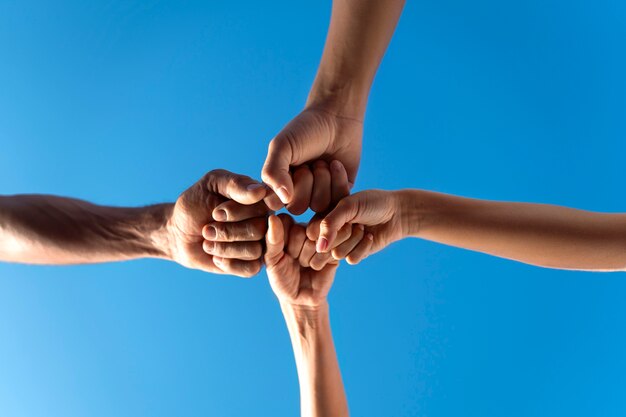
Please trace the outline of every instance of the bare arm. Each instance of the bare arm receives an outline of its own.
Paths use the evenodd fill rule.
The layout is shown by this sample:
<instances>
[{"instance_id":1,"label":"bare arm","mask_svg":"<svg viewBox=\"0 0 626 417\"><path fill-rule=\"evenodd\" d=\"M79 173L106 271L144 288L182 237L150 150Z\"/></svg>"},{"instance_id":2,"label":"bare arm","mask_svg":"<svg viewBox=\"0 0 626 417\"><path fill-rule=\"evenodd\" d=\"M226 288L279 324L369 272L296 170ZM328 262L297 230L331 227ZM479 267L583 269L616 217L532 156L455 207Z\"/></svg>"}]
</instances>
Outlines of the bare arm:
<instances>
[{"instance_id":1,"label":"bare arm","mask_svg":"<svg viewBox=\"0 0 626 417\"><path fill-rule=\"evenodd\" d=\"M369 92L377 70L393 34L404 5L405 0L333 0L331 20L323 53L315 80L310 91L307 106L320 106L341 116L363 120Z\"/></svg>"},{"instance_id":2,"label":"bare arm","mask_svg":"<svg viewBox=\"0 0 626 417\"><path fill-rule=\"evenodd\" d=\"M16 196L0 197L0 260L12 262L39 264L71 264L104 262L146 257L171 258L167 239L166 224L173 209L173 203L140 208L125 208L98 206L85 201L48 195L18 195Z\"/></svg>"},{"instance_id":3,"label":"bare arm","mask_svg":"<svg viewBox=\"0 0 626 417\"><path fill-rule=\"evenodd\" d=\"M261 269L262 243L266 229L267 206L261 201L267 192L263 185L247 177L220 170L213 170L181 194L176 202L138 208L106 207L75 199L48 195L30 195L0 196L0 261L53 265L107 262L149 257L169 259L187 267L215 273L227 273L242 276L252 276Z\"/></svg>"},{"instance_id":4,"label":"bare arm","mask_svg":"<svg viewBox=\"0 0 626 417\"><path fill-rule=\"evenodd\" d=\"M626 214L613 214L592 212L551 205L479 200L420 190L383 191L379 190L368 190L345 198L337 206L320 224L312 224L307 231L309 238L316 240L318 231L317 251L324 253L331 251L337 259L347 257L348 261L355 263L393 242L406 237L416 237L543 267L595 271L617 271L626 269ZM347 254L334 246L335 230L347 223L361 223L373 234L374 242L370 250Z\"/></svg>"},{"instance_id":5,"label":"bare arm","mask_svg":"<svg viewBox=\"0 0 626 417\"><path fill-rule=\"evenodd\" d=\"M534 265L552 268L600 271L626 270L626 215L591 212L552 205L478 200L422 191L405 192L409 201L415 202L410 218L418 219L411 226L408 233L412 236L477 251Z\"/></svg>"},{"instance_id":6,"label":"bare arm","mask_svg":"<svg viewBox=\"0 0 626 417\"><path fill-rule=\"evenodd\" d=\"M363 127L363 121L370 89L379 65L392 36L404 4L404 0L333 0L331 20L321 61L304 109L282 129L270 143L262 174L263 179L277 194L266 201L269 207L276 210L284 203L292 213L297 213L292 209L303 205L302 198L294 192L295 184L300 180L289 169L321 158L327 162L338 160L345 166L351 185L355 183L361 156Z\"/></svg>"},{"instance_id":7,"label":"bare arm","mask_svg":"<svg viewBox=\"0 0 626 417\"><path fill-rule=\"evenodd\" d=\"M269 281L279 301L290 335L298 374L301 402L301 416L306 417L345 417L349 415L347 401L331 332L327 295L331 287L337 266L330 256L315 255L314 243L306 238L304 227L294 223L292 218L284 214L269 217L269 227L266 239L267 251L265 257ZM314 270L310 265L311 256L321 258Z\"/></svg>"},{"instance_id":8,"label":"bare arm","mask_svg":"<svg viewBox=\"0 0 626 417\"><path fill-rule=\"evenodd\" d=\"M298 373L301 401L301 416L306 417L320 417L349 416L348 407L330 325L329 308L327 303L313 308L304 309L290 304L281 303L281 308L289 331Z\"/></svg>"}]
</instances>

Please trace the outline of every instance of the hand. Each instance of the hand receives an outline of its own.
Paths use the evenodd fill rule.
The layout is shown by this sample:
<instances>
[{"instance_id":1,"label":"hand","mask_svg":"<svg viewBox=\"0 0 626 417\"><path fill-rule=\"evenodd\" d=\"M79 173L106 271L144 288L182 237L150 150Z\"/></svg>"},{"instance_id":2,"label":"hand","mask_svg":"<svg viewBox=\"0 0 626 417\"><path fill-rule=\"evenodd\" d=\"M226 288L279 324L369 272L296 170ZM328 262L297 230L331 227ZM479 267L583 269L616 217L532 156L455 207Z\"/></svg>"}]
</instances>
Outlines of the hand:
<instances>
[{"instance_id":1,"label":"hand","mask_svg":"<svg viewBox=\"0 0 626 417\"><path fill-rule=\"evenodd\" d=\"M320 254L315 252L315 242L307 239L304 226L295 223L290 215L282 214L278 216L271 215L268 220L268 231L266 237L266 247L265 262L270 283L274 292L281 302L295 306L310 308L318 307L326 303L326 298L333 281L338 262L332 258L330 254ZM353 227L349 225L338 232L338 240L348 238Z\"/></svg>"},{"instance_id":2,"label":"hand","mask_svg":"<svg viewBox=\"0 0 626 417\"><path fill-rule=\"evenodd\" d=\"M368 190L351 195L341 200L333 210L323 219L318 219L310 223L307 228L307 238L317 241L316 248L318 253L331 253L335 260L346 259L348 263L353 264L359 263L369 255L379 251L391 243L401 239L407 235L412 220L403 215L406 198L402 192L394 192L378 190ZM341 244L336 243L338 232L347 224L355 223L365 225L366 239L359 241L349 239Z\"/></svg>"},{"instance_id":3,"label":"hand","mask_svg":"<svg viewBox=\"0 0 626 417\"><path fill-rule=\"evenodd\" d=\"M327 295L331 287L337 266L337 261L333 260L331 256L315 253L314 242L308 241L304 227L294 223L292 218L286 214L279 216L270 216L268 223L268 230L266 238L266 247L265 262L271 287L278 298L283 303L305 307L318 307L325 304ZM319 270L315 270L309 266L312 256L319 259L318 265L323 265Z\"/></svg>"},{"instance_id":4,"label":"hand","mask_svg":"<svg viewBox=\"0 0 626 417\"><path fill-rule=\"evenodd\" d=\"M298 191L298 187L304 185L304 189L310 188L309 184L314 182L310 177L300 174L297 168L291 169L315 160L328 161L337 160L342 163L346 170L350 189L355 182L361 155L363 126L362 121L337 115L320 108L308 108L295 117L270 143L266 160L262 172L263 181L268 184L290 211L297 213L306 207L307 193ZM276 200L272 201L267 200L267 204L272 210L277 210L281 207L276 204ZM314 210L318 207L311 206Z\"/></svg>"},{"instance_id":5,"label":"hand","mask_svg":"<svg viewBox=\"0 0 626 417\"><path fill-rule=\"evenodd\" d=\"M266 216L270 212L262 200L267 193L264 185L248 177L234 174L224 170L215 170L208 173L179 197L174 207L168 226L173 259L184 266L209 272L250 277L261 270L262 241L267 227ZM226 220L227 222L218 222L214 220Z\"/></svg>"}]
</instances>

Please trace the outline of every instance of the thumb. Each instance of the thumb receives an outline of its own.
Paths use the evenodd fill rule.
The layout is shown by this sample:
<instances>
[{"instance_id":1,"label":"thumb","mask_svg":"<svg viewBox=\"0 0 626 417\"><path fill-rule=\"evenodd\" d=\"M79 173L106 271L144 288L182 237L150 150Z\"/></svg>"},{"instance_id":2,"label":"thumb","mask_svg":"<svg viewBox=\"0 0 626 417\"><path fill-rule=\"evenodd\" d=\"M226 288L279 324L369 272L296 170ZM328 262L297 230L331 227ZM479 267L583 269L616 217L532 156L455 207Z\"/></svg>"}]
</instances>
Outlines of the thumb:
<instances>
[{"instance_id":1,"label":"thumb","mask_svg":"<svg viewBox=\"0 0 626 417\"><path fill-rule=\"evenodd\" d=\"M262 170L262 178L264 182L270 186L285 205L291 202L294 191L293 182L290 173L290 165L292 161L293 154L292 149L287 140L282 137L278 136L271 141L268 150L267 157Z\"/></svg>"},{"instance_id":2,"label":"thumb","mask_svg":"<svg viewBox=\"0 0 626 417\"><path fill-rule=\"evenodd\" d=\"M283 224L278 216L272 214L268 219L268 230L266 236L266 248L265 261L267 266L271 267L277 264L282 257L285 243L284 238L285 238Z\"/></svg>"},{"instance_id":3,"label":"thumb","mask_svg":"<svg viewBox=\"0 0 626 417\"><path fill-rule=\"evenodd\" d=\"M249 205L254 204L260 201L265 197L267 190L264 185L247 176L232 173L225 170L215 170L207 173L206 183L207 189L211 192L216 193L244 205Z\"/></svg>"},{"instance_id":4,"label":"thumb","mask_svg":"<svg viewBox=\"0 0 626 417\"><path fill-rule=\"evenodd\" d=\"M329 251L333 244L337 236L338 231L347 223L359 223L359 214L360 198L359 194L355 194L342 199L336 206L320 223L320 235L317 241L316 247L316 251L320 253L325 253Z\"/></svg>"}]
</instances>

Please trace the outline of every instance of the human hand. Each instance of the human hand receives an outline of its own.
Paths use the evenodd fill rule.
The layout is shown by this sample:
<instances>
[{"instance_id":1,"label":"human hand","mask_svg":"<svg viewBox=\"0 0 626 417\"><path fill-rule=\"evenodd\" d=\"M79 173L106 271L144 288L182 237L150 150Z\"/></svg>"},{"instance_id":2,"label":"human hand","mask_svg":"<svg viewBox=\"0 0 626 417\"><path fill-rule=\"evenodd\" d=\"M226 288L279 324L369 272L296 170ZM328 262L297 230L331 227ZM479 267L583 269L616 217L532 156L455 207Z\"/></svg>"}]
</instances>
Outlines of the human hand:
<instances>
[{"instance_id":1,"label":"human hand","mask_svg":"<svg viewBox=\"0 0 626 417\"><path fill-rule=\"evenodd\" d=\"M307 240L305 226L295 223L292 217L285 213L278 216L271 215L268 220L268 231L266 237L266 253L264 258L271 287L281 303L308 308L315 308L325 304L327 296L333 281L338 262L332 258L330 253L321 254L315 252L315 241ZM338 231L336 241L341 242L347 240L353 233L353 225L347 225Z\"/></svg>"},{"instance_id":2,"label":"human hand","mask_svg":"<svg viewBox=\"0 0 626 417\"><path fill-rule=\"evenodd\" d=\"M327 161L337 160L342 163L346 170L350 189L355 182L361 155L363 124L360 120L339 116L322 108L312 107L304 110L285 126L282 130L270 143L266 160L262 172L262 180L269 185L289 211L295 214L300 214L308 208L307 199L311 194L297 189L308 190L312 188L311 184L317 184L318 179L315 175L315 181L307 175L300 173L297 167L316 160ZM271 209L277 210L282 207L277 199L269 199L265 201ZM313 198L311 208L315 211L324 211L323 204L317 204ZM313 185L313 191L327 189L328 187Z\"/></svg>"},{"instance_id":3,"label":"human hand","mask_svg":"<svg viewBox=\"0 0 626 417\"><path fill-rule=\"evenodd\" d=\"M307 237L311 240L316 240L316 249L318 253L331 253L334 259L339 260L345 258L348 263L353 264L359 263L369 255L379 251L391 243L408 235L413 219L409 219L405 208L410 202L403 191L396 191L368 190L351 195L341 200L333 210L322 219L316 219L307 226ZM365 240L349 239L341 244L336 243L337 232L348 224L359 224L365 226Z\"/></svg>"},{"instance_id":4,"label":"human hand","mask_svg":"<svg viewBox=\"0 0 626 417\"><path fill-rule=\"evenodd\" d=\"M264 238L267 226L266 217L270 211L262 201L266 194L266 186L248 177L221 170L215 170L208 173L198 182L181 194L176 203L168 223L169 239L173 259L184 266L209 272L249 277L259 272L261 265L262 246L260 241Z\"/></svg>"}]
</instances>

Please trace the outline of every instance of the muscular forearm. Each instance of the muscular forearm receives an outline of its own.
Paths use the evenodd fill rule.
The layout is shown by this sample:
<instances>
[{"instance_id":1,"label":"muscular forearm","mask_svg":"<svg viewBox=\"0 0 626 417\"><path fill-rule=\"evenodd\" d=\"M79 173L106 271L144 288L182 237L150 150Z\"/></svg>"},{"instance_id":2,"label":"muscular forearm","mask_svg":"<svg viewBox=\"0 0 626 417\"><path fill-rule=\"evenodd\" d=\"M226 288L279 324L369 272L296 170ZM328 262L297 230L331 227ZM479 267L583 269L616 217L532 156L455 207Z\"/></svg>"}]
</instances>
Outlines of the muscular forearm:
<instances>
[{"instance_id":1,"label":"muscular forearm","mask_svg":"<svg viewBox=\"0 0 626 417\"><path fill-rule=\"evenodd\" d=\"M345 416L349 415L346 397L336 355L330 325L328 304L317 308L295 307L281 302L281 307L288 327L293 347L299 378L301 397L301 416L306 417L326 417Z\"/></svg>"},{"instance_id":2,"label":"muscular forearm","mask_svg":"<svg viewBox=\"0 0 626 417\"><path fill-rule=\"evenodd\" d=\"M4 261L37 264L67 264L90 263L124 260L143 257L170 258L169 247L166 229L173 205L167 204L138 208L123 208L99 206L84 201L47 195L19 195L0 197L0 260Z\"/></svg>"},{"instance_id":3,"label":"muscular forearm","mask_svg":"<svg viewBox=\"0 0 626 417\"><path fill-rule=\"evenodd\" d=\"M405 229L409 235L450 245L464 248L540 266L564 269L608 271L626 269L626 214L608 214L591 212L556 206L538 204L485 201L417 190L400 191L405 202Z\"/></svg>"},{"instance_id":4,"label":"muscular forearm","mask_svg":"<svg viewBox=\"0 0 626 417\"><path fill-rule=\"evenodd\" d=\"M404 0L334 0L330 25L319 69L308 99L307 105L323 107L340 115L362 120L367 102L369 91L378 67L393 34L404 4Z\"/></svg>"}]
</instances>

